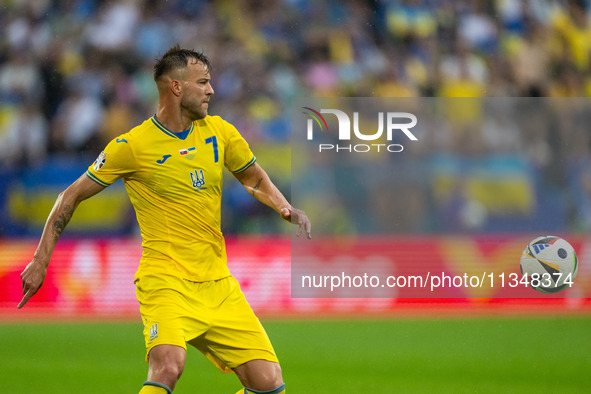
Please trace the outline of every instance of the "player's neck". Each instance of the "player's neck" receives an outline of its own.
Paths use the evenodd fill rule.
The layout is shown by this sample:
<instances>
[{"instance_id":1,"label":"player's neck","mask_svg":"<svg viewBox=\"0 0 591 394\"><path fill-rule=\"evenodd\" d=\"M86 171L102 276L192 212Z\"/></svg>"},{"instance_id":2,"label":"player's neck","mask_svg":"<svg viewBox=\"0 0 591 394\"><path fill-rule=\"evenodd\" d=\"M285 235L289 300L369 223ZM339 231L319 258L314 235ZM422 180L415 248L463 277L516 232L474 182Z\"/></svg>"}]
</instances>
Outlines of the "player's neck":
<instances>
[{"instance_id":1,"label":"player's neck","mask_svg":"<svg viewBox=\"0 0 591 394\"><path fill-rule=\"evenodd\" d=\"M179 111L170 111L167 106L160 105L155 115L155 116L159 123L166 127L170 131L174 133L178 133L189 129L192 122L189 118L183 117Z\"/></svg>"}]
</instances>

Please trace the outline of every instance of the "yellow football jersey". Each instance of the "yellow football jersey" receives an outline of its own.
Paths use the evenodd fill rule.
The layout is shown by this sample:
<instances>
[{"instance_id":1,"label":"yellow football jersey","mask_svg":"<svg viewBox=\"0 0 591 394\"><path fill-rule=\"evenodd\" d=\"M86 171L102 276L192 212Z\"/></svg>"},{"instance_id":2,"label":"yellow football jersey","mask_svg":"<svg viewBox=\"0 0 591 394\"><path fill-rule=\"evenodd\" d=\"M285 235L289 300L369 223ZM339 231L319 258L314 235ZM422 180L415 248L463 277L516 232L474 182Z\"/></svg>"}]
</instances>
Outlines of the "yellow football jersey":
<instances>
[{"instance_id":1,"label":"yellow football jersey","mask_svg":"<svg viewBox=\"0 0 591 394\"><path fill-rule=\"evenodd\" d=\"M85 174L99 184L106 187L122 178L136 213L142 236L143 252L136 278L144 274L168 273L196 282L215 280L229 276L224 239L220 228L222 179L224 165L235 174L245 170L256 160L247 143L233 125L216 116L210 116L193 122L187 131L175 135L161 124L154 116L128 132L112 140Z\"/></svg>"}]
</instances>

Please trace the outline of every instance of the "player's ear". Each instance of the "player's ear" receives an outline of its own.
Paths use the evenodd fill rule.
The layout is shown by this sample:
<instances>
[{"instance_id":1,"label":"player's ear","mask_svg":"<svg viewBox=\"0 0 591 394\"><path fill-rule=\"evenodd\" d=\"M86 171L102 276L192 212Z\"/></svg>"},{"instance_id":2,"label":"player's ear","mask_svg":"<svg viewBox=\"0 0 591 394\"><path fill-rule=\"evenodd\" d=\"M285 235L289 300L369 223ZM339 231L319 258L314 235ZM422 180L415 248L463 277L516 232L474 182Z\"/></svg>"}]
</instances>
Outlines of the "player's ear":
<instances>
[{"instance_id":1,"label":"player's ear","mask_svg":"<svg viewBox=\"0 0 591 394\"><path fill-rule=\"evenodd\" d=\"M169 83L169 87L171 91L175 96L179 96L181 93L182 89L182 85L180 81L176 79L172 79Z\"/></svg>"}]
</instances>

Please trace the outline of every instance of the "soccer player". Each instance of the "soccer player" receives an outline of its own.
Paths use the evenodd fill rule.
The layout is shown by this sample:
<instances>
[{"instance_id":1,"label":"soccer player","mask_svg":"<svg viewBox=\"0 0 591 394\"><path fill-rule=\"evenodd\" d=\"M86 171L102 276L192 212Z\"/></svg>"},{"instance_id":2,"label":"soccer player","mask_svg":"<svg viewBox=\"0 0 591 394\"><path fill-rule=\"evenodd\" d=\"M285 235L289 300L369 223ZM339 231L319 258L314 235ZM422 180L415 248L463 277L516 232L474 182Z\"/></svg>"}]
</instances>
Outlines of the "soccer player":
<instances>
[{"instance_id":1,"label":"soccer player","mask_svg":"<svg viewBox=\"0 0 591 394\"><path fill-rule=\"evenodd\" d=\"M298 225L297 236L305 232L310 239L311 224L305 213L291 206L257 162L247 143L233 126L217 116L208 116L208 104L214 91L210 83L210 61L203 53L181 48L177 45L169 50L154 66L154 77L159 93L159 102L156 114L130 131L112 140L84 174L59 195L46 223L34 257L21 274L24 297L17 307L21 309L42 285L56 243L80 202L100 192L121 177L136 212L142 236L143 254L134 280L142 317L149 365L147 380L141 390L141 394L171 393L183 371L186 357L186 343L194 345L222 372L235 372L244 387L238 393L285 393L285 387L278 359L264 329L248 304L238 284L228 270L224 239L220 229L222 176L223 166L227 167L253 196L279 213L282 218Z\"/></svg>"}]
</instances>

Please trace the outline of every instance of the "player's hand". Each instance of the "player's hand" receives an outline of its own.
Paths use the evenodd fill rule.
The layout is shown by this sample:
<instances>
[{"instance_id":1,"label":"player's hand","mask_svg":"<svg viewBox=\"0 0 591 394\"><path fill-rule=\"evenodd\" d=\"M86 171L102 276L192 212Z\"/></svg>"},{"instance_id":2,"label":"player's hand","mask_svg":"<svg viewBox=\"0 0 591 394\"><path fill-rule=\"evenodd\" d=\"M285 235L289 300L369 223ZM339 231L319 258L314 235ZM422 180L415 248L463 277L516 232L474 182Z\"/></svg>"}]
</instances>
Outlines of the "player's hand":
<instances>
[{"instance_id":1,"label":"player's hand","mask_svg":"<svg viewBox=\"0 0 591 394\"><path fill-rule=\"evenodd\" d=\"M302 231L305 231L308 239L311 239L311 225L310 221L305 212L299 209L291 207L292 208L281 208L281 214L282 218L294 224L298 224L298 229L296 235L299 237L302 233Z\"/></svg>"},{"instance_id":2,"label":"player's hand","mask_svg":"<svg viewBox=\"0 0 591 394\"><path fill-rule=\"evenodd\" d=\"M28 301L39 289L43 283L47 273L47 266L40 261L33 259L26 267L21 274L23 294L24 296L16 308L21 309Z\"/></svg>"}]
</instances>

